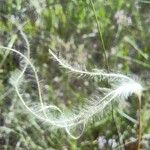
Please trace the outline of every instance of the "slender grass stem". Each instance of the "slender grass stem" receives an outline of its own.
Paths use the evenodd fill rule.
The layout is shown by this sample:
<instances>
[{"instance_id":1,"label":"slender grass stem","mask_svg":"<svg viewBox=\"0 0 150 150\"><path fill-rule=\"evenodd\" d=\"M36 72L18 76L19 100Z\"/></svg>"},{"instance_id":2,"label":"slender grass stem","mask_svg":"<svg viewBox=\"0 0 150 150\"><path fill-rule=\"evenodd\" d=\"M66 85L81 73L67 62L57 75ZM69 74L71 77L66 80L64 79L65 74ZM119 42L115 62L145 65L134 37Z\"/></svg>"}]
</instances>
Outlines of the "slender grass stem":
<instances>
[{"instance_id":1,"label":"slender grass stem","mask_svg":"<svg viewBox=\"0 0 150 150\"><path fill-rule=\"evenodd\" d=\"M90 1L92 7L92 11L93 10L96 21L97 26L100 40L102 43L103 51L106 65L107 70L109 70L109 65L106 53L106 50L103 38L102 33L101 27L99 22L98 19L94 5L93 1L91 0Z\"/></svg>"},{"instance_id":2,"label":"slender grass stem","mask_svg":"<svg viewBox=\"0 0 150 150\"><path fill-rule=\"evenodd\" d=\"M90 0L91 5L93 10L96 21L97 26L100 40L102 43L103 51L106 65L107 71L108 73L109 71L109 65L106 53L106 50L103 38L100 24L97 17L95 8L92 0ZM111 104L112 106L112 119L114 123L118 134L120 146L121 144L120 140L121 136L120 138L120 133L118 129L114 114L114 111L113 104Z\"/></svg>"},{"instance_id":3,"label":"slender grass stem","mask_svg":"<svg viewBox=\"0 0 150 150\"><path fill-rule=\"evenodd\" d=\"M138 142L137 149L138 150L140 150L141 136L141 127L142 129L141 120L141 96L138 96L138 122L137 135L138 140L137 144Z\"/></svg>"},{"instance_id":4,"label":"slender grass stem","mask_svg":"<svg viewBox=\"0 0 150 150\"><path fill-rule=\"evenodd\" d=\"M114 122L117 132L119 140L119 144L121 148L121 145L123 145L122 137L121 133L120 128L117 124L117 118L116 120L117 117L114 110L113 105L112 103L112 119ZM123 146L122 149L123 150L125 150ZM122 148L118 149L121 150L121 149Z\"/></svg>"}]
</instances>

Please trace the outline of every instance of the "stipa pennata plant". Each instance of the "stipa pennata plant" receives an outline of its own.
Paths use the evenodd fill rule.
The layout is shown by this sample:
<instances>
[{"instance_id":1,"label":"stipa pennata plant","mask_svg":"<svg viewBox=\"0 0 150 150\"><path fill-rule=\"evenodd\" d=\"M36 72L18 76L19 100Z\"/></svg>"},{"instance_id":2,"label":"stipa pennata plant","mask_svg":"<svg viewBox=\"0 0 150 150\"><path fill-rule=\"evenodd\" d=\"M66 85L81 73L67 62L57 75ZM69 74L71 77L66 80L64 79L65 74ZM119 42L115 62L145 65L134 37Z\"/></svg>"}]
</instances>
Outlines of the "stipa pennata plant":
<instances>
[{"instance_id":1,"label":"stipa pennata plant","mask_svg":"<svg viewBox=\"0 0 150 150\"><path fill-rule=\"evenodd\" d=\"M143 88L142 85L135 80L129 77L122 74L116 73L107 73L101 70L93 69L91 72L86 70L85 67L81 67L78 65L74 65L76 66L71 65L65 60L61 57L57 56L51 49L49 52L52 56L54 60L58 62L60 66L64 68L75 74L93 77L98 76L102 80L107 79L112 88L108 89L103 96L97 95L93 97L89 98L84 106L77 109L79 111L66 111L62 110L57 106L52 104L52 105L47 104L43 101L43 97L39 79L37 71L30 58L23 54L19 51L15 49L7 47L1 46L0 47L2 51L7 50L15 53L20 56L21 66L21 70L18 70L12 73L10 80L10 82L13 86L18 96L27 110L37 118L43 122L50 124L57 128L64 128L69 135L73 138L79 138L82 134L84 130L85 125L95 116L101 116L106 109L111 106L111 102L115 102L120 103L126 99L133 94L137 95L139 102L139 108L140 106L140 102ZM22 86L28 83L25 78L25 74L26 70L30 70L34 73L35 81L37 85L38 94L40 103L32 104L27 103L22 90ZM138 133L140 141L140 127Z\"/></svg>"}]
</instances>

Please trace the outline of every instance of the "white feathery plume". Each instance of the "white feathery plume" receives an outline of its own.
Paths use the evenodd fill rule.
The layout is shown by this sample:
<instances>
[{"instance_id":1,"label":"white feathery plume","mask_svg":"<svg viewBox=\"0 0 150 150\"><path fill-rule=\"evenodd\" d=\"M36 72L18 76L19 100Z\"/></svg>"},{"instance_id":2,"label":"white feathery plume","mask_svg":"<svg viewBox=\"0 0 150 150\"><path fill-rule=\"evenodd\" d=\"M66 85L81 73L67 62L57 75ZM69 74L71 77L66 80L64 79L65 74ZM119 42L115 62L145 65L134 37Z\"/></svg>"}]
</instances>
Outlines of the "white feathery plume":
<instances>
[{"instance_id":1,"label":"white feathery plume","mask_svg":"<svg viewBox=\"0 0 150 150\"><path fill-rule=\"evenodd\" d=\"M96 68L91 72L90 72L85 69L86 70L79 70L81 69L74 67L76 66L71 66L67 61L62 58L57 56L51 49L49 49L49 53L53 56L54 60L56 60L59 64L61 66L66 69L67 69L73 73L83 74L91 76L99 76L103 78L103 79L107 78L105 79L111 79L115 78L120 81L121 79L121 83L124 82L124 88L126 88L125 80L126 82L131 82L130 89L131 91L125 91L127 90L129 89L124 90L125 93L132 92L132 94L135 93L137 95L141 95L142 87L141 85L132 79L127 76L123 75L124 74L112 73L106 73L103 71ZM135 91L134 92L132 88L134 87L135 85L135 90L136 90L137 87L137 91Z\"/></svg>"},{"instance_id":2,"label":"white feathery plume","mask_svg":"<svg viewBox=\"0 0 150 150\"><path fill-rule=\"evenodd\" d=\"M77 113L70 112L65 112L63 111L58 107L54 105L44 105L43 103L41 91L39 84L39 81L37 73L35 67L27 57L18 51L14 49L6 47L0 46L1 49L8 49L16 53L22 57L32 69L35 75L36 81L38 86L38 90L40 103L42 105L38 105L34 107L30 107L26 105L25 101L19 90L20 86L16 84L14 84L15 89L18 96L24 105L30 113L31 113L37 118L58 128L64 128L66 131L71 137L76 139L80 137L82 134L86 123L90 121L93 117L94 116L100 114L110 105L112 101L116 101L119 102L118 99L124 100L128 98L130 95L135 94L140 97L143 89L141 85L132 79L122 74L108 73L97 71L90 72L86 70L80 70L70 65L65 61L61 59L50 50L49 51L57 62L63 67L70 70L71 72L75 73L84 74L92 76L97 76L104 77L108 79L111 78L115 78L121 81L112 84L112 89L109 90L102 98L100 97L90 100L87 101L84 107L80 108ZM76 129L76 133L79 128L81 129L80 133L76 135L73 135L72 130L72 129ZM59 116L53 115L52 111L59 114Z\"/></svg>"},{"instance_id":3,"label":"white feathery plume","mask_svg":"<svg viewBox=\"0 0 150 150\"><path fill-rule=\"evenodd\" d=\"M80 75L96 76L99 76L103 78L103 79L108 78L106 79L112 78L112 79L114 78L128 80L132 80L132 79L122 74L112 73L106 73L102 70L96 69L98 68L93 69L93 71L91 72L87 71L86 69L84 66L85 69L83 70L79 69L82 68L84 67L82 67L79 65L78 66L80 67L77 67L77 64L76 66L72 66L65 60L60 56L59 57L50 49L49 48L49 53L53 56L54 60L58 62L60 66L62 66L64 68L69 70L70 72L79 74Z\"/></svg>"}]
</instances>

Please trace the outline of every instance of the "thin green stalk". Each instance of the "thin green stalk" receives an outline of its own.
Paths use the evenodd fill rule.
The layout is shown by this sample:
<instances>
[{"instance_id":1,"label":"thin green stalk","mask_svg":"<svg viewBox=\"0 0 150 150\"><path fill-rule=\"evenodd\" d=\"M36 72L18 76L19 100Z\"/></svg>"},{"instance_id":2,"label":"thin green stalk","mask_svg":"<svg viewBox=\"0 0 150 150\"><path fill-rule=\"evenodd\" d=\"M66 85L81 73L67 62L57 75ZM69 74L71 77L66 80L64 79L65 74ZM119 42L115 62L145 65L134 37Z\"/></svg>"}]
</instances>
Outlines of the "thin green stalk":
<instances>
[{"instance_id":1,"label":"thin green stalk","mask_svg":"<svg viewBox=\"0 0 150 150\"><path fill-rule=\"evenodd\" d=\"M109 65L106 53L106 50L104 42L102 33L100 24L98 20L98 17L97 17L95 8L92 0L90 0L91 5L93 10L96 21L97 26L100 40L102 43L103 50L106 66L108 73L109 71ZM119 144L121 145L122 144L120 132L117 126L116 120L115 119L114 112L113 103L112 106L112 120L114 121L116 129L118 134L119 140ZM124 150L124 147L123 148Z\"/></svg>"},{"instance_id":2,"label":"thin green stalk","mask_svg":"<svg viewBox=\"0 0 150 150\"><path fill-rule=\"evenodd\" d=\"M117 118L116 120L117 117L114 110L113 105L112 103L112 119L114 122L117 132L119 140L119 145L121 145L118 147L121 147L122 144L123 145L122 150L124 150L124 146L121 133L120 128L117 124ZM121 149L122 148L118 149L121 150Z\"/></svg>"},{"instance_id":3,"label":"thin green stalk","mask_svg":"<svg viewBox=\"0 0 150 150\"><path fill-rule=\"evenodd\" d=\"M109 65L106 53L106 50L103 38L100 24L98 20L98 18L96 14L96 12L93 1L91 0L90 1L91 5L93 10L96 21L97 26L100 40L101 40L104 54L105 61L106 63L107 71L109 71Z\"/></svg>"},{"instance_id":4,"label":"thin green stalk","mask_svg":"<svg viewBox=\"0 0 150 150\"><path fill-rule=\"evenodd\" d=\"M137 150L140 150L141 134L141 96L138 96L138 122L137 135L138 141L137 144L138 142Z\"/></svg>"}]
</instances>

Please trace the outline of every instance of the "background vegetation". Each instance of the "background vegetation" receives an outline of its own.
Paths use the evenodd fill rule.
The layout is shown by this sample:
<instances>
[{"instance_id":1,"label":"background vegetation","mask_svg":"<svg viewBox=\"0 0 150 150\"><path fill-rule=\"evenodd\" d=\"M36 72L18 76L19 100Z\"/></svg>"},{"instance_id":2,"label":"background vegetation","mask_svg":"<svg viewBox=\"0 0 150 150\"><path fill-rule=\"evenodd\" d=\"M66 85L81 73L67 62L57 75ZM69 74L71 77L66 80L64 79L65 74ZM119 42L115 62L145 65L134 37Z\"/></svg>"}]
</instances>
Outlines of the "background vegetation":
<instances>
[{"instance_id":1,"label":"background vegetation","mask_svg":"<svg viewBox=\"0 0 150 150\"><path fill-rule=\"evenodd\" d=\"M122 0L44 0L0 0L0 45L12 47L22 52L26 52L26 44L15 24L12 23L9 18L14 17L23 28L23 30L27 36L30 43L31 52L31 56L42 80L44 87L44 91L48 91L49 95L45 97L46 101L53 103L63 108L67 107L71 109L76 105L83 105L86 97L87 98L101 86L107 86L107 82L103 82L96 79L86 78L79 78L66 72L66 70L60 68L58 64L52 60L48 52L49 47L54 49L56 53L60 53L68 60L73 63L78 63L84 65L90 70L95 67L109 71L133 75L143 84L145 88L142 100L142 137L143 149L150 149L150 82L149 84L150 71L150 2L137 0L128 1ZM62 130L52 131L52 127L36 120L28 113L19 100L9 83L9 79L12 71L19 66L19 60L15 54L11 55L7 51L3 54L0 50L0 150L6 149L13 150L54 150L74 150L81 149L85 150L104 149L123 149L123 142L127 150L134 150L136 142L132 142L136 137L136 125L125 118L115 111L110 111L101 118L97 119L87 126L81 138L77 140L72 139ZM130 116L136 119L136 98L134 95L127 100L129 106L125 106L124 111Z\"/></svg>"}]
</instances>

